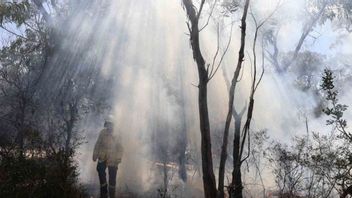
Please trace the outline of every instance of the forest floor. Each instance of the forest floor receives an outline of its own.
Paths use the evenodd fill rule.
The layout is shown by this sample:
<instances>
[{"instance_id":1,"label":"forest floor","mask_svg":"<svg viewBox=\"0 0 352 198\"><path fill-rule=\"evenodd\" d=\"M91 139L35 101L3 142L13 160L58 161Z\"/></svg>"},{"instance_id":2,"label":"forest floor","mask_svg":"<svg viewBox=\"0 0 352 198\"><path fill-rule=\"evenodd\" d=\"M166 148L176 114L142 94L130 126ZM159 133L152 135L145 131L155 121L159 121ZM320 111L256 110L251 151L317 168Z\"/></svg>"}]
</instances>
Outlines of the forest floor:
<instances>
[{"instance_id":1,"label":"forest floor","mask_svg":"<svg viewBox=\"0 0 352 198\"><path fill-rule=\"evenodd\" d=\"M88 185L84 185L85 190L86 189L89 198L100 198L100 189L98 185L94 184L86 184ZM115 198L139 198L144 197L132 193L126 192L122 192L117 189L116 195Z\"/></svg>"},{"instance_id":2,"label":"forest floor","mask_svg":"<svg viewBox=\"0 0 352 198\"><path fill-rule=\"evenodd\" d=\"M130 190L122 189L117 186L117 190L115 198L152 198L161 197L163 196L159 194L157 190L146 192L142 194L138 194ZM167 197L188 198L198 198L202 197L203 193L198 189L191 188L187 188L183 193L179 192L172 192L167 194ZM100 189L99 185L95 184L86 184L83 186L87 193L89 198L99 198L100 196Z\"/></svg>"}]
</instances>

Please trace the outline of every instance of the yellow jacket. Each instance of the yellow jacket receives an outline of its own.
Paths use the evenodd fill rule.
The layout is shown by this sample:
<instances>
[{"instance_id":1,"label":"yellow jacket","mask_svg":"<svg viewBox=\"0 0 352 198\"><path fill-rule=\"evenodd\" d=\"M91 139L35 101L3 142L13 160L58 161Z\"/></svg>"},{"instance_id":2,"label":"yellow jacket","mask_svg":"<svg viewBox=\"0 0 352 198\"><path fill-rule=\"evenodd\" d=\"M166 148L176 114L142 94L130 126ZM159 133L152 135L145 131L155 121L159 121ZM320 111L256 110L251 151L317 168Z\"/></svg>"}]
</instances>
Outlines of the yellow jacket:
<instances>
[{"instance_id":1,"label":"yellow jacket","mask_svg":"<svg viewBox=\"0 0 352 198\"><path fill-rule=\"evenodd\" d=\"M94 148L93 157L93 161L96 161L97 158L100 161L106 161L108 166L116 166L121 162L123 154L123 148L121 144L120 139L114 136L113 133L109 132L105 127L104 129L102 129L100 133L97 141Z\"/></svg>"}]
</instances>

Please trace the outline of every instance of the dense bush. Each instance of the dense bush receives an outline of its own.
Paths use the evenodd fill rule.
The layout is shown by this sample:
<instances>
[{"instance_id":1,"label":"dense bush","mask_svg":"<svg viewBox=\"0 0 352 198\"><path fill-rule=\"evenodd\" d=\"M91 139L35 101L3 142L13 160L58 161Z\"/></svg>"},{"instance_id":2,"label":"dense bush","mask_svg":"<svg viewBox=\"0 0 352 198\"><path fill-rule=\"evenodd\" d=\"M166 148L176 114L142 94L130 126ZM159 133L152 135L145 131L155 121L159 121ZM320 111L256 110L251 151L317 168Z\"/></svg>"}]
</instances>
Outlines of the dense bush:
<instances>
[{"instance_id":1,"label":"dense bush","mask_svg":"<svg viewBox=\"0 0 352 198\"><path fill-rule=\"evenodd\" d=\"M58 198L65 197L69 198L86 197L84 190L78 183L78 177L77 164L73 161L74 152L67 152L61 150L47 154L44 156L32 156L20 157L13 148L13 150L4 152L4 148L1 153L0 168L0 197L36 197L34 198L47 197Z\"/></svg>"}]
</instances>

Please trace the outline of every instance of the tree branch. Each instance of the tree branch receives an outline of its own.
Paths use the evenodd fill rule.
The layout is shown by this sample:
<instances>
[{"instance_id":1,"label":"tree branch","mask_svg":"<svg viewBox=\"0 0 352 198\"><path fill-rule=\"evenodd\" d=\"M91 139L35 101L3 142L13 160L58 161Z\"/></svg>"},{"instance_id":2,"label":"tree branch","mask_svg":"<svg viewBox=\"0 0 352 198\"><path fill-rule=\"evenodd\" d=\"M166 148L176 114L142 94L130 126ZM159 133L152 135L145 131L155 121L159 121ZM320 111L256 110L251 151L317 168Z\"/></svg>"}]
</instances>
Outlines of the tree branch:
<instances>
[{"instance_id":1,"label":"tree branch","mask_svg":"<svg viewBox=\"0 0 352 198\"><path fill-rule=\"evenodd\" d=\"M233 25L231 25L231 27L229 39L228 41L225 49L221 56L220 61L219 61L217 66L214 72L210 74L209 78L209 82L212 79L217 72L219 68L222 63L224 58L227 53L228 50L231 43L232 37L232 31Z\"/></svg>"},{"instance_id":2,"label":"tree branch","mask_svg":"<svg viewBox=\"0 0 352 198\"><path fill-rule=\"evenodd\" d=\"M213 13L215 7L218 0L215 0L210 12L209 16L208 16L206 24L201 28L200 28L199 32L201 32L204 28L208 26L210 19Z\"/></svg>"},{"instance_id":3,"label":"tree branch","mask_svg":"<svg viewBox=\"0 0 352 198\"><path fill-rule=\"evenodd\" d=\"M1 24L0 23L0 28L1 28L8 32L9 33L14 35L25 40L29 40L29 39L25 37L10 30L5 27Z\"/></svg>"}]
</instances>

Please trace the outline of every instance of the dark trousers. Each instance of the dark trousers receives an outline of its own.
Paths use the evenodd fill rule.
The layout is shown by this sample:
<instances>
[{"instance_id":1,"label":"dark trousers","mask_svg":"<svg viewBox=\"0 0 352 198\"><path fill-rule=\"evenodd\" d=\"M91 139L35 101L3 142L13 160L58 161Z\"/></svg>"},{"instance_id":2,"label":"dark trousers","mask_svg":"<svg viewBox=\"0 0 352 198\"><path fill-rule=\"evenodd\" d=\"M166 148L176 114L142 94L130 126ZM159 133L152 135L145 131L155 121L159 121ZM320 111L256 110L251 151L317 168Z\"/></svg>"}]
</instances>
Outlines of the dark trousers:
<instances>
[{"instance_id":1,"label":"dark trousers","mask_svg":"<svg viewBox=\"0 0 352 198\"><path fill-rule=\"evenodd\" d=\"M101 162L98 162L97 167L97 169L99 177L100 184L101 198L107 198L108 192L108 187L106 175L106 170L107 166L105 161ZM115 192L116 180L117 166L108 166L109 180L109 197L111 198L115 198Z\"/></svg>"}]
</instances>

